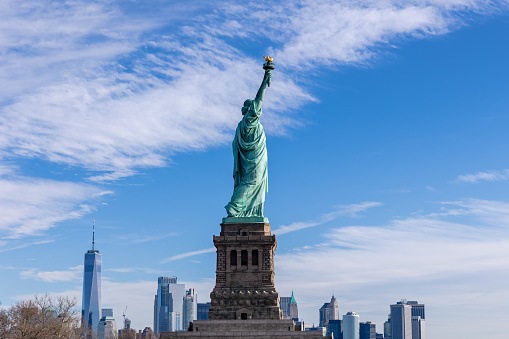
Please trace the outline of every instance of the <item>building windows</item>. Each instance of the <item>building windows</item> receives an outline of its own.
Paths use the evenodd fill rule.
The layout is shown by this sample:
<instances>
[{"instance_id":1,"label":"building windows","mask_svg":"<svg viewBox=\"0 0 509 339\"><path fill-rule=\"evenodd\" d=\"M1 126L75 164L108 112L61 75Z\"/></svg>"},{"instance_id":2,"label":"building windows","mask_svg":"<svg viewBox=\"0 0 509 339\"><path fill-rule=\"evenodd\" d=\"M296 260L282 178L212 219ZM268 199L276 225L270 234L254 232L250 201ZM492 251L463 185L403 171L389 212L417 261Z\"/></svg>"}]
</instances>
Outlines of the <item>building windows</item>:
<instances>
[{"instance_id":1,"label":"building windows","mask_svg":"<svg viewBox=\"0 0 509 339\"><path fill-rule=\"evenodd\" d=\"M241 265L243 266L247 266L248 262L248 254L247 250L242 250L241 253Z\"/></svg>"},{"instance_id":2,"label":"building windows","mask_svg":"<svg viewBox=\"0 0 509 339\"><path fill-rule=\"evenodd\" d=\"M248 256L248 250L241 250L240 257L240 265L243 266L248 266L249 257ZM258 266L259 264L259 250L255 249L256 250L252 250L251 257L251 265L254 266ZM237 250L231 250L230 253L230 266L236 266L238 265Z\"/></svg>"},{"instance_id":3,"label":"building windows","mask_svg":"<svg viewBox=\"0 0 509 339\"><path fill-rule=\"evenodd\" d=\"M231 250L230 255L230 265L232 266L236 266L237 264L237 251L235 250Z\"/></svg>"},{"instance_id":4,"label":"building windows","mask_svg":"<svg viewBox=\"0 0 509 339\"><path fill-rule=\"evenodd\" d=\"M258 250L253 250L252 253L252 264L253 266L257 266L258 265L259 257Z\"/></svg>"}]
</instances>

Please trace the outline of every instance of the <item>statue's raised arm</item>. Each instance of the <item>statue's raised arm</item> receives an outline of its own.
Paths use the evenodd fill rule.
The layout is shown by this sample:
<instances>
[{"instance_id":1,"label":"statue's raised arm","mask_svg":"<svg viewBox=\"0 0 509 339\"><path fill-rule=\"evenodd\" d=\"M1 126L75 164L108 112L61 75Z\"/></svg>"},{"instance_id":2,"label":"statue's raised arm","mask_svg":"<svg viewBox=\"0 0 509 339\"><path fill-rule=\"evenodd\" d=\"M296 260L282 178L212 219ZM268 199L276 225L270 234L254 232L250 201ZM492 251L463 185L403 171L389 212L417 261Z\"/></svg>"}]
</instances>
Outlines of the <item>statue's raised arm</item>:
<instances>
[{"instance_id":1,"label":"statue's raised arm","mask_svg":"<svg viewBox=\"0 0 509 339\"><path fill-rule=\"evenodd\" d=\"M265 70L264 78L254 100L249 99L245 101L242 110L243 117L237 127L235 136L232 144L234 160L234 167L233 171L234 183L234 191L230 201L225 207L228 217L263 217L263 210L265 198L265 194L268 190L268 179L267 162L266 139L263 128L259 120L261 113L261 105L264 98L266 87L270 87L271 72L274 68L271 57L265 57L266 63L263 67Z\"/></svg>"},{"instance_id":2,"label":"statue's raised arm","mask_svg":"<svg viewBox=\"0 0 509 339\"><path fill-rule=\"evenodd\" d=\"M260 109L264 98L266 86L270 86L271 73L271 69L266 69L265 72L263 80L254 100L255 108Z\"/></svg>"}]
</instances>

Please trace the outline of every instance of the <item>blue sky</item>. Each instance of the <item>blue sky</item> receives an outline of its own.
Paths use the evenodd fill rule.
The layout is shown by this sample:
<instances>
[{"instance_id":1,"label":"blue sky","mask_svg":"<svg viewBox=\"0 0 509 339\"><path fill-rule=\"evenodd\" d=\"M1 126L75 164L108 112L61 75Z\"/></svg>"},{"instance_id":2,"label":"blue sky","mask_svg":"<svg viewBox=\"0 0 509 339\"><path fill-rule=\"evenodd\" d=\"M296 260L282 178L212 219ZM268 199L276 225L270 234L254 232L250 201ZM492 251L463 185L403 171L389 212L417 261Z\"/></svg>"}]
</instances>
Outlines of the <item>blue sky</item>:
<instances>
[{"instance_id":1,"label":"blue sky","mask_svg":"<svg viewBox=\"0 0 509 339\"><path fill-rule=\"evenodd\" d=\"M244 99L253 98L263 76L262 55L273 55L276 66L265 100L262 122L266 131L269 162L269 184L265 212L279 240L276 255L276 287L283 297L294 291L302 319L317 323L319 307L334 293L339 302L341 315L351 310L360 314L361 321L373 321L380 333L391 304L403 298L426 303L429 338L499 338L506 333L509 268L509 167L507 160L509 114L509 2L503 1L449 0L293 1L282 2L254 1L84 1L3 1L0 5L0 297L2 308L38 293L66 294L81 300L83 254L91 247L91 221L96 220L96 247L103 255L103 307L113 307L118 323L126 304L134 328L152 326L152 305L158 275L174 275L198 292L200 302L206 302L214 283L215 254L211 245L233 189L231 142Z\"/></svg>"}]
</instances>

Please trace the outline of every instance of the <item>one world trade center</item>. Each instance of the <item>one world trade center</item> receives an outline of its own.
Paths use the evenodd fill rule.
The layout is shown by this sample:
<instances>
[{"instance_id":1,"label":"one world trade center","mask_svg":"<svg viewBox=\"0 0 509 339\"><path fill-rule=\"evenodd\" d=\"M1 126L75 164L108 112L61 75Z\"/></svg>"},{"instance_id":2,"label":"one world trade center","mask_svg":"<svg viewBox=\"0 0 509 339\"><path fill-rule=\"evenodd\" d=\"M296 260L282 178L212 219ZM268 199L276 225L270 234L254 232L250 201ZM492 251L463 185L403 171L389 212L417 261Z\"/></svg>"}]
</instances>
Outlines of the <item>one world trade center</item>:
<instances>
[{"instance_id":1,"label":"one world trade center","mask_svg":"<svg viewBox=\"0 0 509 339\"><path fill-rule=\"evenodd\" d=\"M95 224L93 227L93 234L92 249L87 251L84 258L83 296L82 303L82 327L90 329L97 330L97 326L101 317L101 270L102 260L101 255L98 250L95 250Z\"/></svg>"}]
</instances>

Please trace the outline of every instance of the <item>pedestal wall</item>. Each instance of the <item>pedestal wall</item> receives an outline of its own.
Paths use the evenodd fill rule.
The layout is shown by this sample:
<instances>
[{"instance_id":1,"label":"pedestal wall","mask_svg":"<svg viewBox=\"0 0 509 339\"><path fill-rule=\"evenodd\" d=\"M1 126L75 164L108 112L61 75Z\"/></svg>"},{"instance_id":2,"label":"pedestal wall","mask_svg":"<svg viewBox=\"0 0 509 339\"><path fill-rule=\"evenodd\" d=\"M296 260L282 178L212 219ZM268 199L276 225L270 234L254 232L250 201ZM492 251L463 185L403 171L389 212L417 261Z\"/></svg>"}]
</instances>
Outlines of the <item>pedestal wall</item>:
<instances>
[{"instance_id":1,"label":"pedestal wall","mask_svg":"<svg viewBox=\"0 0 509 339\"><path fill-rule=\"evenodd\" d=\"M209 312L209 320L226 320L283 319L279 307L279 295L275 288L274 253L277 247L276 236L271 234L270 224L266 222L250 223L223 223L221 225L221 232L219 236L213 236L214 244L217 249L216 284L211 294L211 306Z\"/></svg>"}]
</instances>

